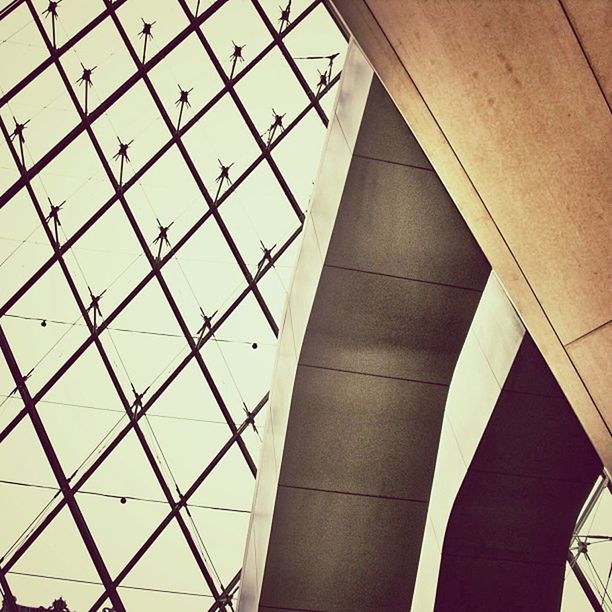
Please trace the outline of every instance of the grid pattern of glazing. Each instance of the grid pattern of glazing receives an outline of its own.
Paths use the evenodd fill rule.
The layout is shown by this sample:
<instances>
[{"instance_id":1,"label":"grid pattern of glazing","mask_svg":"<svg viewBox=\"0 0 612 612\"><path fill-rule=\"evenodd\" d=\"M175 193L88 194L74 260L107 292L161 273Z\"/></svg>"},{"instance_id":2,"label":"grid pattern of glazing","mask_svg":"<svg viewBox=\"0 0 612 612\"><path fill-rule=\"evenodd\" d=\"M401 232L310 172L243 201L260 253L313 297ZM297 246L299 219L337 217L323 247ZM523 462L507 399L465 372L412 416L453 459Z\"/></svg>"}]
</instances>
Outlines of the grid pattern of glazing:
<instances>
[{"instance_id":1,"label":"grid pattern of glazing","mask_svg":"<svg viewBox=\"0 0 612 612\"><path fill-rule=\"evenodd\" d=\"M570 544L568 562L565 573L564 587L561 612L570 612L581 609L591 609L602 612L612 612L612 596L611 591L612 565L610 523L612 516L612 489L609 476L604 473L596 482L581 511Z\"/></svg>"},{"instance_id":2,"label":"grid pattern of glazing","mask_svg":"<svg viewBox=\"0 0 612 612\"><path fill-rule=\"evenodd\" d=\"M47 605L62 596L70 610L230 610L235 603L279 323L346 44L345 36L324 0L292 0L280 8L276 0L174 0L157 4L142 0L17 0L0 5L0 246L0 586L7 605Z\"/></svg>"}]
</instances>

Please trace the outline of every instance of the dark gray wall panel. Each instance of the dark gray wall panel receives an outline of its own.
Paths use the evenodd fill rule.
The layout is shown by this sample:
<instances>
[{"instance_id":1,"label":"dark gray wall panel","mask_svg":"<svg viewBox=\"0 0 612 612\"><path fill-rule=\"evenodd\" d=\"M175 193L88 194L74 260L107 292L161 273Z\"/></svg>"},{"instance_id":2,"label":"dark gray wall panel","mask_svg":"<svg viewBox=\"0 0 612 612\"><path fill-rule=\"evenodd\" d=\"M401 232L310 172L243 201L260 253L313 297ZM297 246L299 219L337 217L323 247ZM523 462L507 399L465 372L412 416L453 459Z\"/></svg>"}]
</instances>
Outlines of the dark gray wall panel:
<instances>
[{"instance_id":1,"label":"dark gray wall panel","mask_svg":"<svg viewBox=\"0 0 612 612\"><path fill-rule=\"evenodd\" d=\"M300 363L420 381L448 384L458 355L464 340L480 296L479 292L325 266L319 284L300 358Z\"/></svg>"},{"instance_id":2,"label":"dark gray wall panel","mask_svg":"<svg viewBox=\"0 0 612 612\"><path fill-rule=\"evenodd\" d=\"M545 396L556 396L565 399L557 382L530 336L526 335L512 368L504 385L505 390Z\"/></svg>"},{"instance_id":3,"label":"dark gray wall panel","mask_svg":"<svg viewBox=\"0 0 612 612\"><path fill-rule=\"evenodd\" d=\"M479 556L487 558L527 562L549 563L566 558L571 533L577 515L584 500L576 493L576 485L551 480L507 474L495 474L470 470L456 499L453 513L445 536L443 555L460 556ZM585 494L590 487L583 486Z\"/></svg>"},{"instance_id":4,"label":"dark gray wall panel","mask_svg":"<svg viewBox=\"0 0 612 612\"><path fill-rule=\"evenodd\" d=\"M293 450L283 457L280 476L280 484L325 489L335 491L428 501L437 450L436 440L440 429L447 389L443 386L308 367L300 366L296 378L293 402L288 425L286 445Z\"/></svg>"},{"instance_id":5,"label":"dark gray wall panel","mask_svg":"<svg viewBox=\"0 0 612 612\"><path fill-rule=\"evenodd\" d=\"M355 147L355 155L363 156L403 164L432 169L430 164L409 128L378 79L374 78L372 83Z\"/></svg>"},{"instance_id":6,"label":"dark gray wall panel","mask_svg":"<svg viewBox=\"0 0 612 612\"><path fill-rule=\"evenodd\" d=\"M582 435L568 435L568 432L579 432L581 427L574 412L566 409L567 405L565 398L526 394L503 390L483 436L481 444L470 468L477 470L506 474L511 473L538 478L561 478L565 480L592 483L592 474L599 469L600 463L584 441ZM521 452L516 453L518 444Z\"/></svg>"},{"instance_id":7,"label":"dark gray wall panel","mask_svg":"<svg viewBox=\"0 0 612 612\"><path fill-rule=\"evenodd\" d=\"M561 594L557 586L563 579L564 566L545 564L492 560L488 558L460 557L445 557L439 577L439 585L435 611L454 612L552 612L560 608Z\"/></svg>"},{"instance_id":8,"label":"dark gray wall panel","mask_svg":"<svg viewBox=\"0 0 612 612\"><path fill-rule=\"evenodd\" d=\"M418 548L412 544L420 539L425 522L426 508L425 503L288 488L280 486L279 490L260 605L336 611L370 610L374 611L404 609L411 596L418 560Z\"/></svg>"},{"instance_id":9,"label":"dark gray wall panel","mask_svg":"<svg viewBox=\"0 0 612 612\"><path fill-rule=\"evenodd\" d=\"M351 164L326 262L331 265L482 290L488 276L490 268L457 209L434 172L389 163L354 157Z\"/></svg>"}]
</instances>

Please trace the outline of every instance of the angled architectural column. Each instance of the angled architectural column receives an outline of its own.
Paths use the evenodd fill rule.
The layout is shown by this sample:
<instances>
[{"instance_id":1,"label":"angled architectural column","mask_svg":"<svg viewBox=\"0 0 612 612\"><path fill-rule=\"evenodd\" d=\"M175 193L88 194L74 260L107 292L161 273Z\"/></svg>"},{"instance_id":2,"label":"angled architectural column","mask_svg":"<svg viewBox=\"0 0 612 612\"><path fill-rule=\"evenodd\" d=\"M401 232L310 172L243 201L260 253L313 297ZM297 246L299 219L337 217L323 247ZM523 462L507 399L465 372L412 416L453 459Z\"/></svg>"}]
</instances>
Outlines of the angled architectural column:
<instances>
[{"instance_id":1,"label":"angled architectural column","mask_svg":"<svg viewBox=\"0 0 612 612\"><path fill-rule=\"evenodd\" d=\"M491 275L460 355L447 400L416 585L411 612L430 610L559 610L567 552L577 515L602 466L589 440L495 276Z\"/></svg>"},{"instance_id":2,"label":"angled architectural column","mask_svg":"<svg viewBox=\"0 0 612 612\"><path fill-rule=\"evenodd\" d=\"M409 605L415 581L445 403L456 362L491 269L432 168L384 90L353 45L341 85L336 116L332 122L284 322L250 532L240 597L240 610L395 610Z\"/></svg>"},{"instance_id":3,"label":"angled architectural column","mask_svg":"<svg viewBox=\"0 0 612 612\"><path fill-rule=\"evenodd\" d=\"M466 612L479 609L495 612L518 610L526 612L554 611L560 609L569 544L580 511L602 467L597 454L530 336L525 335L457 495L443 537L442 554L434 611L439 612ZM459 430L456 436L462 448L467 437Z\"/></svg>"}]
</instances>

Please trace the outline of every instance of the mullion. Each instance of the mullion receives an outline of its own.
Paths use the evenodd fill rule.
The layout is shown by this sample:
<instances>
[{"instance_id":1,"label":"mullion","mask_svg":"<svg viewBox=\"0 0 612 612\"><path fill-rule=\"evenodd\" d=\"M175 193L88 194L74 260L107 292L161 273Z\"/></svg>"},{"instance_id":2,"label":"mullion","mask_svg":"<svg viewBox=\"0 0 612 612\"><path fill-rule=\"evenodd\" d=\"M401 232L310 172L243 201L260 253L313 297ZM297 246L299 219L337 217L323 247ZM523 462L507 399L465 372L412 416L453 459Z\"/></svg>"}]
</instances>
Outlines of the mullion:
<instances>
[{"instance_id":1,"label":"mullion","mask_svg":"<svg viewBox=\"0 0 612 612\"><path fill-rule=\"evenodd\" d=\"M85 483L132 428L131 420L115 437L101 453L73 486L75 493ZM6 572L15 564L63 506L63 499L55 507L45 517L6 564ZM153 394L136 415L134 420L139 420L171 384L192 359L194 353L189 353ZM302 232L300 227L287 241L279 251L272 257L272 261L262 267L261 278L265 276L298 236ZM250 288L246 288L226 314L226 319L250 292ZM204 341L213 336L216 330L224 320L222 316L212 327L207 337L203 338ZM34 398L35 402L39 400Z\"/></svg>"},{"instance_id":2,"label":"mullion","mask_svg":"<svg viewBox=\"0 0 612 612\"><path fill-rule=\"evenodd\" d=\"M141 232L123 195L120 193L119 199L146 256L159 281L173 311L186 336L193 342L193 338L189 334L184 321L159 271ZM216 596L218 592L213 580L202 558L182 516L179 516L177 521L212 594ZM174 501L168 485L158 465L140 427L135 425L135 430L147 457L170 506L174 507ZM117 193L122 188L117 183L92 129L89 125L87 131L111 183ZM82 120L84 115L68 79L57 57L54 57L54 61L70 97ZM108 359L101 350L101 355L126 411L130 417L130 408ZM54 50L32 4L32 0L27 0L35 21L50 53L54 55ZM245 460L254 464L244 444ZM236 427L230 415L228 422L231 431L235 431ZM211 384L211 389L215 395L215 390ZM93 329L92 333L97 335L97 331ZM113 11L112 16L116 17Z\"/></svg>"},{"instance_id":3,"label":"mullion","mask_svg":"<svg viewBox=\"0 0 612 612\"><path fill-rule=\"evenodd\" d=\"M93 340L89 336L36 394L35 401L40 401L44 396L87 349ZM151 270L117 307L98 325L98 330L102 331L114 320L133 298L154 276ZM160 267L169 261L190 237L199 229L212 212L207 211L160 261ZM223 315L213 325L213 331L236 309L252 289L249 285L238 297ZM26 414L23 408L0 433L0 443L17 425ZM312 106L309 104L287 129L271 145L274 146L289 133L310 110ZM273 262L276 262L301 231L301 225L279 250L272 256ZM250 168L220 197L219 207L222 203L248 174ZM37 279L55 262L53 258L48 261L48 267L37 271ZM341 77L337 74L327 87L329 91ZM259 282L271 267L266 264L260 273ZM250 166L254 167L263 160L262 155ZM212 335L212 333L203 337L202 343L206 342ZM71 240L67 240L66 245L72 246ZM0 316L6 313L0 312ZM15 304L11 302L10 307ZM191 359L191 354L187 359Z\"/></svg>"},{"instance_id":4,"label":"mullion","mask_svg":"<svg viewBox=\"0 0 612 612\"><path fill-rule=\"evenodd\" d=\"M202 31L198 28L196 34L218 74L222 80L248 128L269 165L273 173L296 215L302 224L305 218L303 212L269 151L269 147L265 144L247 111L244 105L237 94L231 79L228 78L215 53L211 46L203 35ZM178 0L189 21L193 21L194 17L187 6L184 0Z\"/></svg>"},{"instance_id":5,"label":"mullion","mask_svg":"<svg viewBox=\"0 0 612 612\"><path fill-rule=\"evenodd\" d=\"M102 115L134 85L140 80L140 73L136 72L130 77L92 111L63 138L54 147L28 170L27 180L31 180L67 146L85 131L88 125ZM151 70L159 63L188 36L196 25L190 24L180 32L157 53L144 63L141 69L146 72ZM10 198L14 196L25 183L25 179L18 179L0 198L0 208L2 208ZM229 0L217 0L214 4L203 12L196 21L197 25L202 23L219 9L219 8Z\"/></svg>"},{"instance_id":6,"label":"mullion","mask_svg":"<svg viewBox=\"0 0 612 612\"><path fill-rule=\"evenodd\" d=\"M117 611L125 612L125 608L118 594L108 571L73 493L43 424L30 395L24 378L15 359L7 339L0 325L0 347L23 402L26 407L36 434L60 489L65 503L68 507L87 550L105 589L105 600L107 596ZM3 574L8 571L6 567L2 569Z\"/></svg>"},{"instance_id":7,"label":"mullion","mask_svg":"<svg viewBox=\"0 0 612 612\"><path fill-rule=\"evenodd\" d=\"M121 186L117 181L96 137L91 126L87 125L87 132L110 182L123 208L124 212L157 280L180 327L190 347L194 348L195 344L192 336L180 312L155 260L126 200ZM199 352L196 355L196 360L217 403L231 431L236 431L236 426L226 405ZM84 114L60 61L55 57L55 63L69 95L79 116L83 119ZM239 444L242 453L253 474L256 473L255 463L242 439ZM33 9L33 15L50 52L53 53L53 48L35 11ZM112 11L111 16L116 20L116 15ZM27 0L30 5L32 0Z\"/></svg>"},{"instance_id":8,"label":"mullion","mask_svg":"<svg viewBox=\"0 0 612 612\"><path fill-rule=\"evenodd\" d=\"M4 596L3 601L3 607L6 606L8 612L19 612L16 603L16 598L13 594L11 588L5 575L4 571L0 566L0 586L2 590Z\"/></svg>"},{"instance_id":9,"label":"mullion","mask_svg":"<svg viewBox=\"0 0 612 612\"><path fill-rule=\"evenodd\" d=\"M237 586L241 576L241 570L239 570L228 584L220 595L218 600L214 602L207 612L214 612L220 608L221 603L223 599L230 596L230 594Z\"/></svg>"},{"instance_id":10,"label":"mullion","mask_svg":"<svg viewBox=\"0 0 612 612\"><path fill-rule=\"evenodd\" d=\"M286 61L293 72L300 85L313 104L325 127L328 127L328 119L325 112L320 105L319 100L321 96L315 95L291 55L288 51L283 41L283 36L277 32L258 0L250 0L264 23L277 44Z\"/></svg>"},{"instance_id":11,"label":"mullion","mask_svg":"<svg viewBox=\"0 0 612 612\"><path fill-rule=\"evenodd\" d=\"M168 141L139 169L124 183L123 190L125 192L140 180L149 169L171 148L174 143L204 115L225 92L222 91L205 107L200 111L189 121ZM51 266L55 261L57 256L54 252L49 258L7 301L0 309L0 317L4 315L33 285ZM60 253L67 251L118 199L118 195L115 191L104 204L59 248ZM219 208L225 201L254 170L266 158L261 153L218 199L216 207ZM275 140L270 144L270 152L284 140L313 107L309 102L306 106ZM202 218L188 232L194 233L212 213L208 209ZM332 80L324 91L324 95L338 82L340 74L337 74Z\"/></svg>"},{"instance_id":12,"label":"mullion","mask_svg":"<svg viewBox=\"0 0 612 612\"><path fill-rule=\"evenodd\" d=\"M82 121L76 126L53 147L37 162L29 168L25 179L20 178L0 196L0 210L25 184L26 180L31 180L62 152L67 146L83 133L86 127ZM170 41L157 53L148 60L141 67L141 71L147 72L151 70L182 42L192 31L213 14L228 0L218 0L215 4L208 8L189 25ZM87 115L87 122L93 122L102 115L140 79L140 74L136 72ZM264 56L277 45L273 40L269 45L262 50L258 56L238 73L234 78L234 84L244 77L257 63ZM292 24L286 28L280 36L281 39L294 29L318 4L320 0L316 0L300 14ZM223 88L215 97L219 100L227 90ZM313 106L316 101L310 100ZM191 122L191 127L196 122Z\"/></svg>"},{"instance_id":13,"label":"mullion","mask_svg":"<svg viewBox=\"0 0 612 612\"><path fill-rule=\"evenodd\" d=\"M90 334L96 345L104 366L127 415L131 418L130 406L106 352L100 340L98 332L92 324L85 307L63 258L59 256L58 261L66 278L74 299L77 303L82 316L87 325ZM134 429L151 467L170 506L174 505L174 499L140 426L135 422ZM27 183L27 189L49 240L55 249L56 243L45 220L42 210L30 183ZM206 579L207 571L195 544L190 536L186 525L181 517L179 521L189 545ZM48 49L53 57L54 51L49 42L46 33L31 1L27 0L28 5L42 38L46 42ZM214 583L208 585L214 595L217 591ZM14 152L15 161L21 167L17 157ZM3 123L2 130L8 134ZM58 62L57 58L53 58Z\"/></svg>"},{"instance_id":14,"label":"mullion","mask_svg":"<svg viewBox=\"0 0 612 612\"><path fill-rule=\"evenodd\" d=\"M4 7L5 8L0 9L0 21L6 17L21 5L25 0L14 0L9 4Z\"/></svg>"},{"instance_id":15,"label":"mullion","mask_svg":"<svg viewBox=\"0 0 612 612\"><path fill-rule=\"evenodd\" d=\"M7 92L0 97L0 108L6 104L26 87L39 75L47 68L53 64L51 57L47 57L33 70ZM60 57L68 51L105 19L110 14L106 7L103 11L71 37L71 38L57 49L58 56ZM115 0L117 8L124 4L127 0ZM20 4L25 3L25 0L20 0ZM0 21L6 16L2 14Z\"/></svg>"},{"instance_id":16,"label":"mullion","mask_svg":"<svg viewBox=\"0 0 612 612\"><path fill-rule=\"evenodd\" d=\"M176 143L179 150L214 218L223 236L233 255L236 262L248 284L252 282L253 278L232 236L218 211L217 206L210 195L187 150L182 140L178 138ZM171 134L177 132L152 84L147 73L143 73L142 77L152 98L168 129ZM114 11L111 16L124 43L138 70L140 70L141 63L125 31ZM258 287L254 286L253 292L256 299L275 336L278 336L278 327ZM108 0L104 0L108 5Z\"/></svg>"},{"instance_id":17,"label":"mullion","mask_svg":"<svg viewBox=\"0 0 612 612\"><path fill-rule=\"evenodd\" d=\"M144 555L147 551L182 508L186 506L189 500L220 461L233 444L251 424L253 420L265 405L269 398L269 394L266 395L253 410L248 418L242 423L237 431L224 445L185 493L178 500L176 508L172 510L168 513L129 561L114 579L115 586L120 584ZM103 594L93 605L91 610L97 610L105 600L106 594Z\"/></svg>"}]
</instances>

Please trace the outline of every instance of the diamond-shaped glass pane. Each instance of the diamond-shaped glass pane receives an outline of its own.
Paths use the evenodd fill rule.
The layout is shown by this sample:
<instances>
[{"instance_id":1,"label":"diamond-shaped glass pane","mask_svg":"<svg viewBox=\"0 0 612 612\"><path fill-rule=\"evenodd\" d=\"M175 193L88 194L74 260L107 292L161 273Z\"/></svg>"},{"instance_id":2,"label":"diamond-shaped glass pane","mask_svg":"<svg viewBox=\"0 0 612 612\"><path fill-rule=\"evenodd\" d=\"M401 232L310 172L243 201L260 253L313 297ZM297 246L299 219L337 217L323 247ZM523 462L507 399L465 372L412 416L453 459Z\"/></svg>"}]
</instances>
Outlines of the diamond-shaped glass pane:
<instances>
[{"instance_id":1,"label":"diamond-shaped glass pane","mask_svg":"<svg viewBox=\"0 0 612 612\"><path fill-rule=\"evenodd\" d=\"M18 0L0 3L0 291L0 590L23 606L65 606L74 609L179 610L228 609L235 604L266 415L278 333L300 241L300 234L347 43L322 0L294 0L287 8L269 0L178 0L156 4L143 0ZM327 55L338 53L325 88L315 82L325 63L300 59L301 55Z\"/></svg>"}]
</instances>

